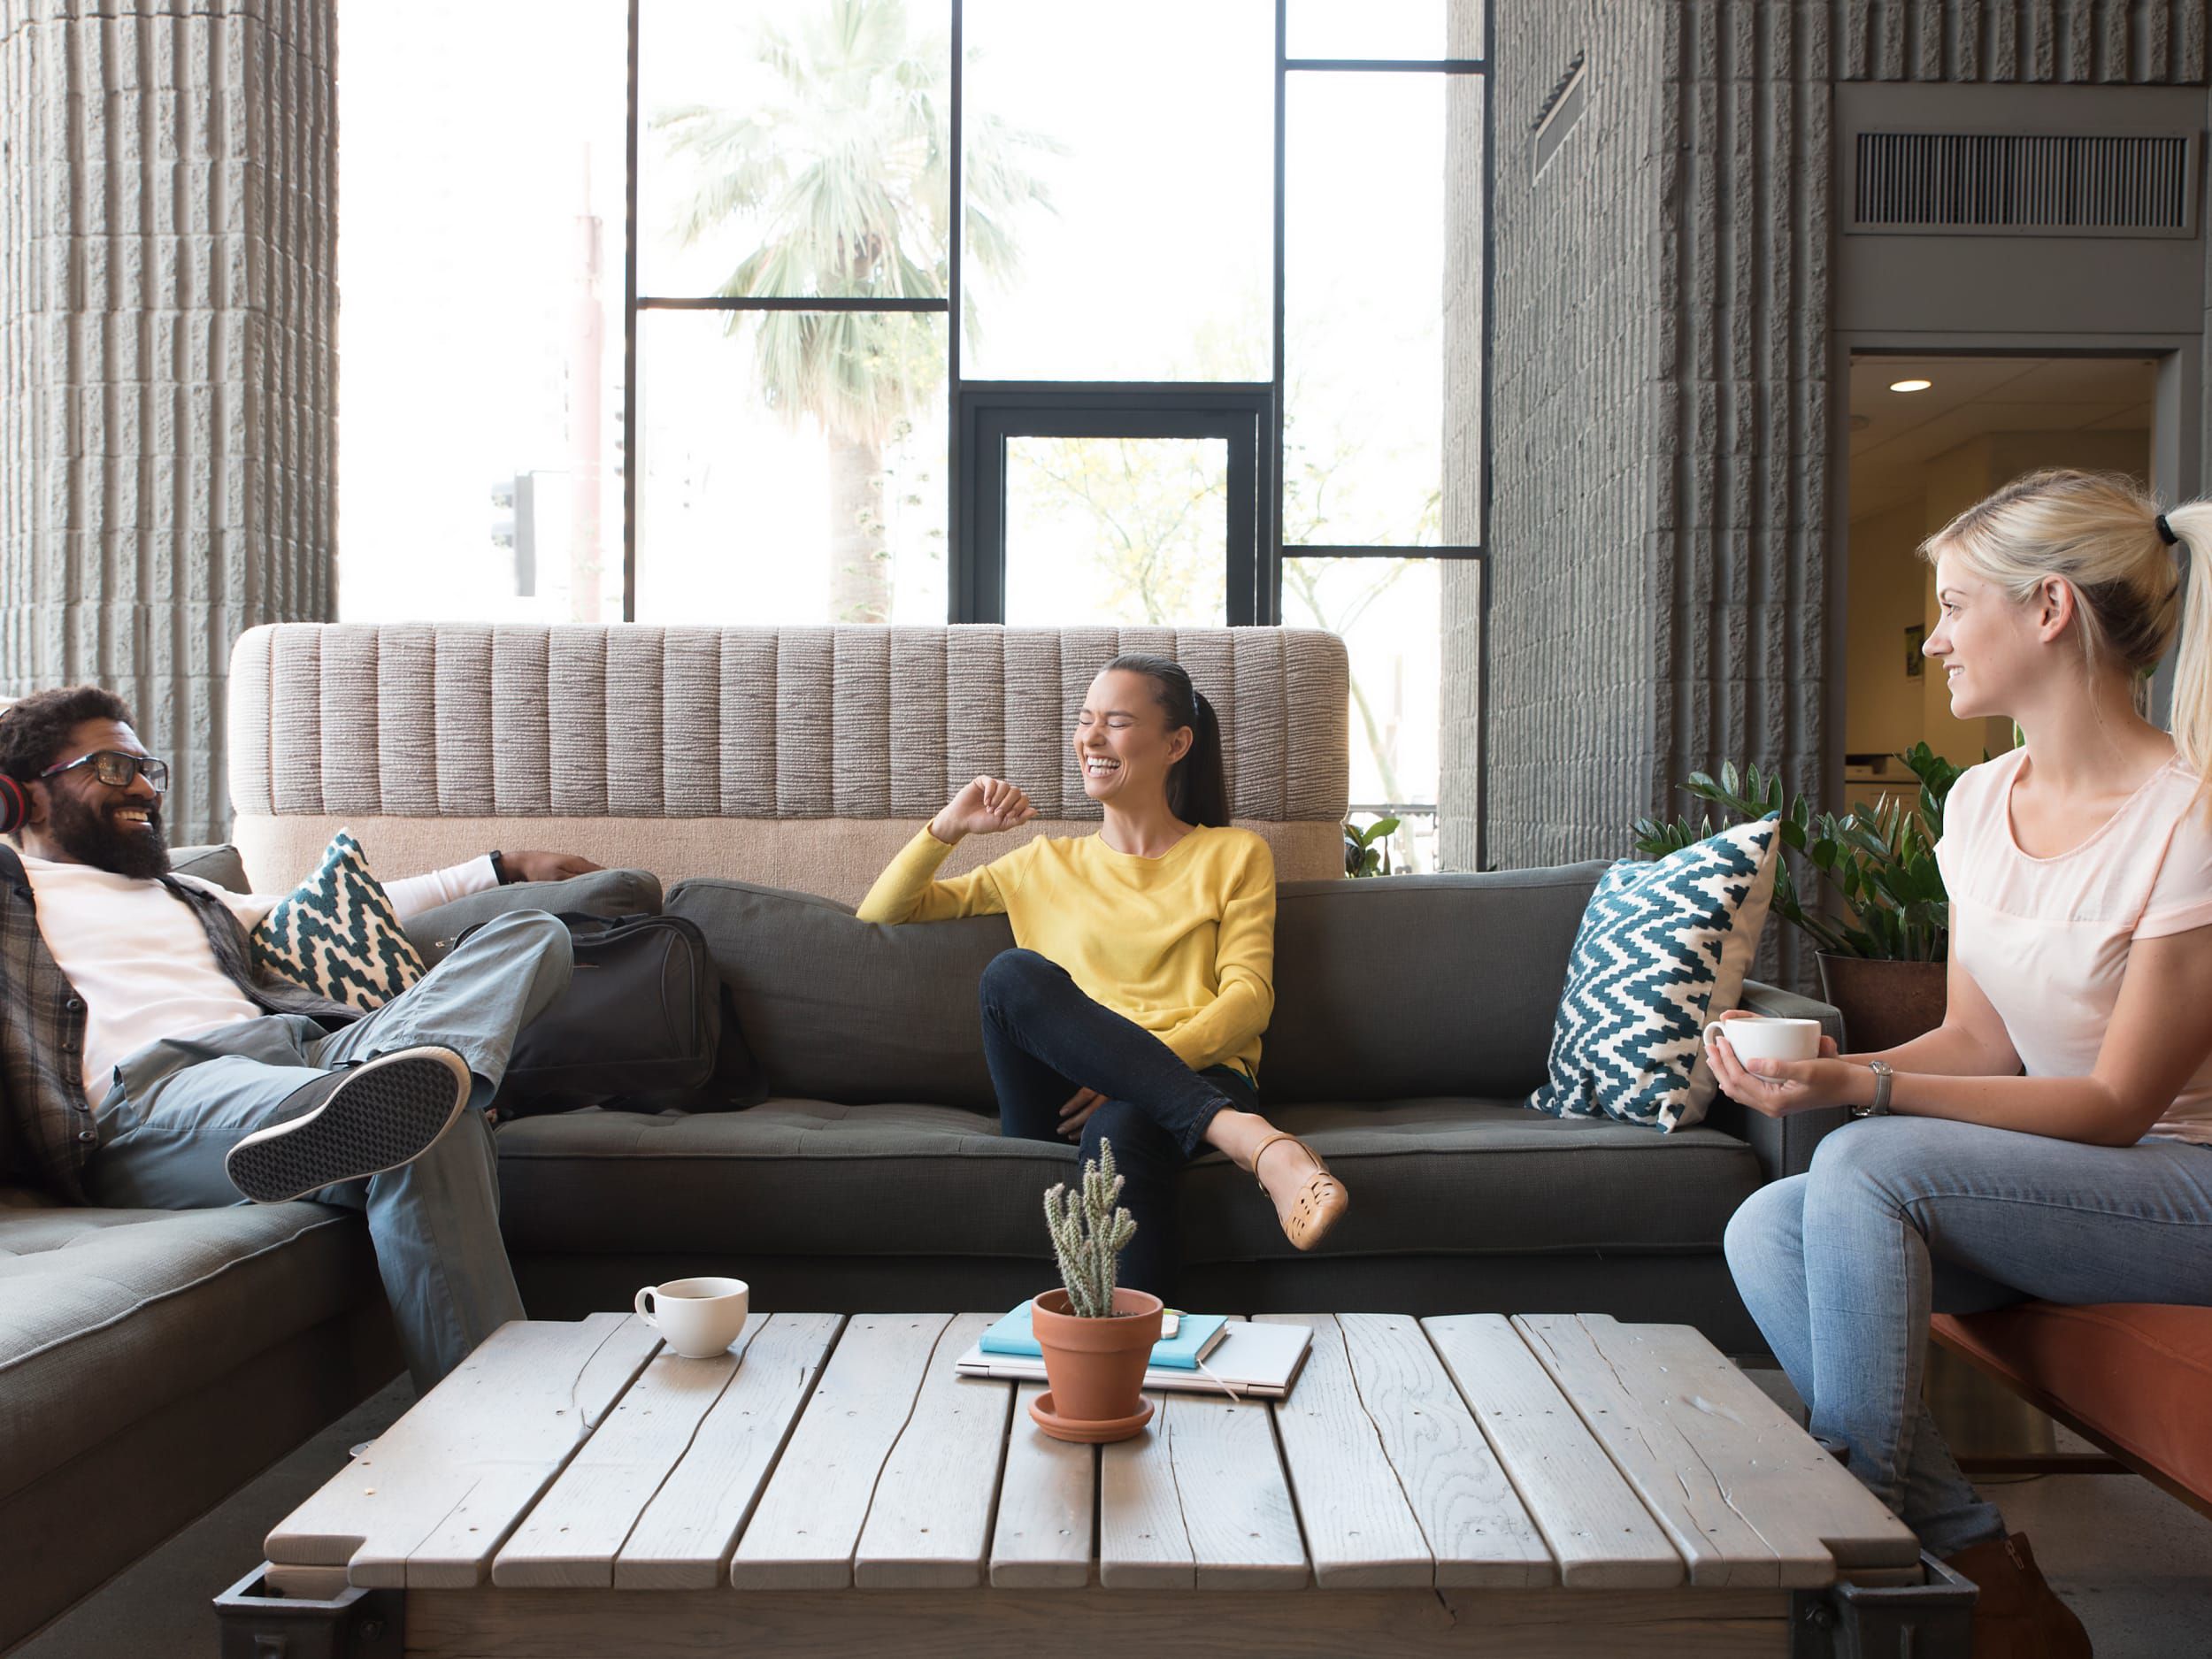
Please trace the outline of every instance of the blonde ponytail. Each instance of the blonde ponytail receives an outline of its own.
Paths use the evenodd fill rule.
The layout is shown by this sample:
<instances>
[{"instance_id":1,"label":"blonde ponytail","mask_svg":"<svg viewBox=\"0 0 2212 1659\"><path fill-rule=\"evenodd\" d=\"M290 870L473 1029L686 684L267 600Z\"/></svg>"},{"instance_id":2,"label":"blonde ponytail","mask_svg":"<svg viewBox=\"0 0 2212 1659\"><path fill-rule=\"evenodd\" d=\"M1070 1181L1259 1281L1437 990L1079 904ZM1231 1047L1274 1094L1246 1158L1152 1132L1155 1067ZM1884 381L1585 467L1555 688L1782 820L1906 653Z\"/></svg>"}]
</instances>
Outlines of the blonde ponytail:
<instances>
[{"instance_id":1,"label":"blonde ponytail","mask_svg":"<svg viewBox=\"0 0 2212 1659\"><path fill-rule=\"evenodd\" d=\"M2185 503L2164 515L2171 545L2154 503L2132 479L2119 474L2052 469L2025 474L1964 511L1922 543L1919 555L1930 563L1947 554L2019 604L2027 603L2053 577L2067 581L2074 595L2085 672L2123 672L2135 677L2140 709L2143 677L2166 656L2182 628L2184 574L2190 589L2189 623L2177 656L2172 730L2178 751L2200 779L2212 770L2212 579L2203 572L2199 550L2212 557L2212 501Z\"/></svg>"},{"instance_id":2,"label":"blonde ponytail","mask_svg":"<svg viewBox=\"0 0 2212 1659\"><path fill-rule=\"evenodd\" d=\"M2200 780L2212 780L2212 576L2206 568L2212 553L2212 502L2200 500L2179 505L2165 514L2183 569L2185 592L2175 629L2179 640L2175 653L2170 728L2178 753Z\"/></svg>"}]
</instances>

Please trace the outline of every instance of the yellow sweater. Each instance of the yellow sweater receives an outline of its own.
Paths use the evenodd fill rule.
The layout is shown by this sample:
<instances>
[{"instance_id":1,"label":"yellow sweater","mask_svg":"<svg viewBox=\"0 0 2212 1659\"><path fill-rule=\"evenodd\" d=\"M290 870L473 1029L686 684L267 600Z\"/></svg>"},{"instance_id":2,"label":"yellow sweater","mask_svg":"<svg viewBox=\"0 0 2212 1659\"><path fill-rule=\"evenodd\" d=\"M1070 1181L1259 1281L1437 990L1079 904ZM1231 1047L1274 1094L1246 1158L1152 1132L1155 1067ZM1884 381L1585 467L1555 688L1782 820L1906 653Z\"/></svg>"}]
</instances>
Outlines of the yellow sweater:
<instances>
[{"instance_id":1,"label":"yellow sweater","mask_svg":"<svg viewBox=\"0 0 2212 1659\"><path fill-rule=\"evenodd\" d=\"M1086 995L1156 1034L1194 1070L1233 1063L1253 1079L1273 1003L1271 975L1276 899L1271 850L1258 834L1233 827L1196 827L1157 859L1118 852L1097 837L1034 839L964 877L937 881L935 872L951 849L924 826L876 881L856 913L863 921L906 924L1004 912L1018 942L1064 967Z\"/></svg>"}]
</instances>

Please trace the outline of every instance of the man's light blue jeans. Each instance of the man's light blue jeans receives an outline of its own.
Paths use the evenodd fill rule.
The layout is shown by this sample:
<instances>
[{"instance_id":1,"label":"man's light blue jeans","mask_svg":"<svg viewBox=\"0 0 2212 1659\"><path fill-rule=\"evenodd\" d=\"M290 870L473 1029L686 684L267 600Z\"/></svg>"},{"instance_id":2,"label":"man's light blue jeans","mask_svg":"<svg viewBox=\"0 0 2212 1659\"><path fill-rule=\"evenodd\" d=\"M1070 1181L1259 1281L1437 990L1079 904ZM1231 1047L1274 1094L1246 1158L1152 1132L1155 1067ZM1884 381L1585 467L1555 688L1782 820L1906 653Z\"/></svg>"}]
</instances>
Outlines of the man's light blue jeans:
<instances>
[{"instance_id":1,"label":"man's light blue jeans","mask_svg":"<svg viewBox=\"0 0 2212 1659\"><path fill-rule=\"evenodd\" d=\"M1777 1358L1811 1410L1811 1431L1847 1444L1850 1470L1942 1559L2006 1532L2001 1516L1962 1476L1920 1397L1931 1312L1976 1312L2032 1298L2067 1304L2118 1302L2212 1304L2212 1147L2152 1138L2110 1148L1934 1118L1899 1116L1851 1123L1820 1142L1808 1173L1770 1183L1740 1205L1725 1231L1725 1252L1737 1286Z\"/></svg>"},{"instance_id":2,"label":"man's light blue jeans","mask_svg":"<svg viewBox=\"0 0 2212 1659\"><path fill-rule=\"evenodd\" d=\"M502 1324L524 1314L498 1227L495 1150L483 1110L503 1076L517 1033L565 988L572 965L567 929L549 914L513 912L485 925L400 997L333 1033L304 1016L270 1016L146 1046L124 1058L94 1120L100 1142L87 1174L89 1196L101 1207L188 1209L245 1203L225 1173L224 1156L241 1137L282 1119L288 1100L329 1070L400 1049L435 1044L461 1053L476 1079L468 1107L432 1148L406 1166L317 1193L317 1201L364 1210L408 1367L419 1389L426 1391Z\"/></svg>"}]
</instances>

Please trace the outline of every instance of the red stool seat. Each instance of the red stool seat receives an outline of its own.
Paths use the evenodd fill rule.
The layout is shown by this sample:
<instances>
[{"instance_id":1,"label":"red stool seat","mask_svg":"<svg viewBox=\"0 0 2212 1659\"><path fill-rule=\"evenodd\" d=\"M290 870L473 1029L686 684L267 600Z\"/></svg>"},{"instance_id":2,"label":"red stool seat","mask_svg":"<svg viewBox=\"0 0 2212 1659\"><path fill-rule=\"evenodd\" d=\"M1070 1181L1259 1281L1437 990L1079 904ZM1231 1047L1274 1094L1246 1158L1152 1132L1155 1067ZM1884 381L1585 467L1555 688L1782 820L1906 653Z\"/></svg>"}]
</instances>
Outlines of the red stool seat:
<instances>
[{"instance_id":1,"label":"red stool seat","mask_svg":"<svg viewBox=\"0 0 2212 1659\"><path fill-rule=\"evenodd\" d=\"M1998 1376L2032 1402L2201 1509L2212 1509L2212 1307L2125 1303L2068 1306L2032 1302L1988 1312L1934 1317L1933 1333L1939 1340Z\"/></svg>"}]
</instances>

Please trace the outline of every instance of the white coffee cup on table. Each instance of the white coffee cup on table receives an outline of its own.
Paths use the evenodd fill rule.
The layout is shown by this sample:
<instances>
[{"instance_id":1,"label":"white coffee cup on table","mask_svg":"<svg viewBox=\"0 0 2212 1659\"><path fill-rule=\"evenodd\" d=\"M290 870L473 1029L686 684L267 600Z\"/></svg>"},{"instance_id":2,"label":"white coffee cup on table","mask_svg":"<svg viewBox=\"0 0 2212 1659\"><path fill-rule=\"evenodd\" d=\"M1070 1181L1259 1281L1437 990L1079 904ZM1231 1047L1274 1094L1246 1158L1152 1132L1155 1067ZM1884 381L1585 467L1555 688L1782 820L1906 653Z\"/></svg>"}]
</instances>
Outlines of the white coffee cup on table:
<instances>
[{"instance_id":1,"label":"white coffee cup on table","mask_svg":"<svg viewBox=\"0 0 2212 1659\"><path fill-rule=\"evenodd\" d=\"M1724 1034L1738 1060L1746 1064L1754 1061L1800 1062L1818 1058L1822 1032L1821 1021L1812 1018L1753 1016L1710 1023L1705 1027L1704 1039L1709 1048L1717 1033Z\"/></svg>"},{"instance_id":2,"label":"white coffee cup on table","mask_svg":"<svg viewBox=\"0 0 2212 1659\"><path fill-rule=\"evenodd\" d=\"M745 1280L718 1277L695 1277L639 1289L633 1302L637 1317L661 1332L668 1346L682 1356L697 1360L722 1355L741 1335L749 1313L749 1288Z\"/></svg>"}]
</instances>

